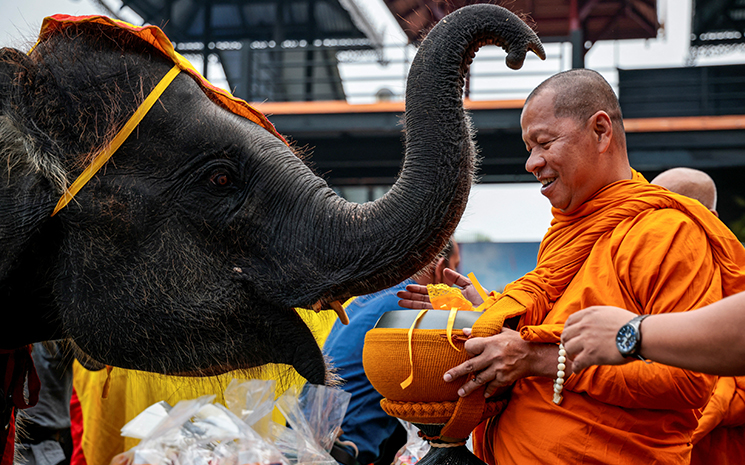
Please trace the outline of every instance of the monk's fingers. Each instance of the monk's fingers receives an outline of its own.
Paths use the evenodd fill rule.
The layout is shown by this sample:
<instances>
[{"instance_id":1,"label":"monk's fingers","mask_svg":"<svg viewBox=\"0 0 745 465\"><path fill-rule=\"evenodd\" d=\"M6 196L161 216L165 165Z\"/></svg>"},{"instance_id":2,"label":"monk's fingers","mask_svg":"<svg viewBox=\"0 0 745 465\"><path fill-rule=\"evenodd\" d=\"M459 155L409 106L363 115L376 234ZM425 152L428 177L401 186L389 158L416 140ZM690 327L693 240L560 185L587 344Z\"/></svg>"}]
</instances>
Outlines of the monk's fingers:
<instances>
[{"instance_id":1,"label":"monk's fingers","mask_svg":"<svg viewBox=\"0 0 745 465\"><path fill-rule=\"evenodd\" d=\"M566 328L563 334L562 332L562 343L567 353L567 357L571 360L574 360L577 355L582 351L583 346L583 342L581 337L576 337L572 334L567 334Z\"/></svg>"},{"instance_id":2,"label":"monk's fingers","mask_svg":"<svg viewBox=\"0 0 745 465\"><path fill-rule=\"evenodd\" d=\"M491 383L492 379L489 379L488 373L484 372L478 372L472 374L470 378L459 388L458 392L459 396L464 397L469 395L483 386Z\"/></svg>"},{"instance_id":3,"label":"monk's fingers","mask_svg":"<svg viewBox=\"0 0 745 465\"><path fill-rule=\"evenodd\" d=\"M563 327L561 337L561 341L566 348L567 343L575 338L581 331L579 327L575 324L570 326L568 324Z\"/></svg>"},{"instance_id":4,"label":"monk's fingers","mask_svg":"<svg viewBox=\"0 0 745 465\"><path fill-rule=\"evenodd\" d=\"M458 391L459 396L464 397L470 395L483 386L485 386L483 394L486 397L490 397L496 393L500 393L505 391L511 385L513 381L508 378L507 373L498 370L493 367L488 367L481 371L477 371L470 374L468 379L463 384Z\"/></svg>"},{"instance_id":5,"label":"monk's fingers","mask_svg":"<svg viewBox=\"0 0 745 465\"><path fill-rule=\"evenodd\" d=\"M449 268L446 268L443 273L445 283L451 286L454 285L459 287L464 288L472 284L470 280L466 277L459 273Z\"/></svg>"},{"instance_id":6,"label":"monk's fingers","mask_svg":"<svg viewBox=\"0 0 745 465\"><path fill-rule=\"evenodd\" d=\"M473 380L475 374L485 368L479 364L478 358L472 358L459 365L449 370L444 374L443 378L447 383L458 379L467 375L468 380ZM482 377L481 382L485 381Z\"/></svg>"},{"instance_id":7,"label":"monk's fingers","mask_svg":"<svg viewBox=\"0 0 745 465\"><path fill-rule=\"evenodd\" d=\"M576 374L580 373L580 372L591 365L588 362L588 358L581 352L576 354L572 360L571 367L572 372Z\"/></svg>"}]
</instances>

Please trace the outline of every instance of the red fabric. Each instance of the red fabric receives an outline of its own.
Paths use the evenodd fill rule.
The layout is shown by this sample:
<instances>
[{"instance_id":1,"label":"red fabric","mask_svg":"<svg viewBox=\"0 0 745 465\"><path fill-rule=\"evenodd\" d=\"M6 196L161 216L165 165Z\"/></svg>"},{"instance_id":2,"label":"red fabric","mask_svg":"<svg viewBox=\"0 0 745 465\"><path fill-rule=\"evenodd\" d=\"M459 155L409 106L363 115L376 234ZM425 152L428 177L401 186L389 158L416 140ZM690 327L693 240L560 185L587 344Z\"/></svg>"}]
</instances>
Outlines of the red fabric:
<instances>
[{"instance_id":1,"label":"red fabric","mask_svg":"<svg viewBox=\"0 0 745 465\"><path fill-rule=\"evenodd\" d=\"M3 392L12 394L12 403L16 408L25 409L35 405L38 401L40 389L40 382L31 354L32 345L29 345L16 350L7 358L3 386ZM27 403L24 394L24 387L26 382L28 383L29 399Z\"/></svg>"},{"instance_id":2,"label":"red fabric","mask_svg":"<svg viewBox=\"0 0 745 465\"><path fill-rule=\"evenodd\" d=\"M70 404L71 436L72 434L73 448L70 465L87 465L87 463L82 446L83 431L84 429L82 409L75 389L73 388Z\"/></svg>"},{"instance_id":3,"label":"red fabric","mask_svg":"<svg viewBox=\"0 0 745 465\"><path fill-rule=\"evenodd\" d=\"M2 424L0 430L0 465L12 465L14 456L15 430L15 416L14 412L11 412L9 427L6 430Z\"/></svg>"}]
</instances>

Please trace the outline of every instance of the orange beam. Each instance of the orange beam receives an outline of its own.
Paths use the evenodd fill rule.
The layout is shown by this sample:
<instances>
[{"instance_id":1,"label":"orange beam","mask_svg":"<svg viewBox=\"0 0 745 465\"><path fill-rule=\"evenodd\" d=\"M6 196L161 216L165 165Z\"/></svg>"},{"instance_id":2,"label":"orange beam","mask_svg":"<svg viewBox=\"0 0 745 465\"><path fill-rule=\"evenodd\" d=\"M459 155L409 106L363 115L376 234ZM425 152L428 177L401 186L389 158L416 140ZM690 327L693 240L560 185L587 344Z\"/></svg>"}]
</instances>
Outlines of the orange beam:
<instances>
[{"instance_id":1,"label":"orange beam","mask_svg":"<svg viewBox=\"0 0 745 465\"><path fill-rule=\"evenodd\" d=\"M624 120L624 124L626 132L668 132L701 131L732 130L745 129L745 115L727 115L723 116L672 117L644 118L633 118Z\"/></svg>"},{"instance_id":2,"label":"orange beam","mask_svg":"<svg viewBox=\"0 0 745 465\"><path fill-rule=\"evenodd\" d=\"M255 102L250 104L255 108L268 116L275 115L300 114L330 114L351 113L404 112L404 103L399 101L393 102L382 102L371 104L350 104L345 101L310 101L308 102Z\"/></svg>"},{"instance_id":3,"label":"orange beam","mask_svg":"<svg viewBox=\"0 0 745 465\"><path fill-rule=\"evenodd\" d=\"M309 102L252 102L252 106L266 115L307 114L328 114L351 113L378 113L383 112L404 113L405 105L403 101L387 102L381 102L370 104L350 104L345 101L311 101ZM464 104L466 109L470 110L491 109L519 109L523 107L524 99L512 100L479 101L465 100Z\"/></svg>"},{"instance_id":4,"label":"orange beam","mask_svg":"<svg viewBox=\"0 0 745 465\"><path fill-rule=\"evenodd\" d=\"M723 116L635 118L624 119L625 130L630 133L649 132L673 132L730 130L745 129L745 115L727 115ZM274 115L301 114L334 114L357 113L404 113L405 105L403 101L387 102L381 102L370 104L350 104L345 101L313 101L309 102L255 102L251 105L270 117ZM524 103L524 99L476 101L466 99L463 104L467 110L521 109Z\"/></svg>"}]
</instances>

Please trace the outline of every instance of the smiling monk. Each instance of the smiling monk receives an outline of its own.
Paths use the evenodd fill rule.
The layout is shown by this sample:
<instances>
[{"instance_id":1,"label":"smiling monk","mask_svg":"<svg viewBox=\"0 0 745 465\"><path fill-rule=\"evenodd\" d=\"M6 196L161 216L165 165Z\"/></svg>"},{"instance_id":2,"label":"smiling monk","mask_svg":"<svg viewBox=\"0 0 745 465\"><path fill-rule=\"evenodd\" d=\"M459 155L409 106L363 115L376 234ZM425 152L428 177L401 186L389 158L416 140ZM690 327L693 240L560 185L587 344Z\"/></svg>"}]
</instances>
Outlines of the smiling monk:
<instances>
[{"instance_id":1,"label":"smiling monk","mask_svg":"<svg viewBox=\"0 0 745 465\"><path fill-rule=\"evenodd\" d=\"M725 226L700 203L652 185L629 166L620 107L611 87L596 71L577 69L554 75L535 89L526 101L521 118L523 139L530 154L525 167L542 183L541 192L551 201L554 219L541 244L536 269L510 285L487 312L498 312L516 301L526 309L515 331L507 328L492 336L471 338L464 345L473 358L443 374L446 381L464 383L459 394L467 395L485 383L487 396L506 386L512 386L511 400L502 415L480 426L473 438L477 454L489 463L522 463L689 463L691 452L691 440L701 409L709 399L717 378L659 364L638 362L619 366L593 366L573 375L570 360L559 359L558 343L564 322L572 313L592 305L615 305L642 315L693 310L745 289L745 250ZM409 308L425 308L428 302L415 285L400 295ZM465 277L454 274L453 279L475 303L481 302Z\"/></svg>"}]
</instances>

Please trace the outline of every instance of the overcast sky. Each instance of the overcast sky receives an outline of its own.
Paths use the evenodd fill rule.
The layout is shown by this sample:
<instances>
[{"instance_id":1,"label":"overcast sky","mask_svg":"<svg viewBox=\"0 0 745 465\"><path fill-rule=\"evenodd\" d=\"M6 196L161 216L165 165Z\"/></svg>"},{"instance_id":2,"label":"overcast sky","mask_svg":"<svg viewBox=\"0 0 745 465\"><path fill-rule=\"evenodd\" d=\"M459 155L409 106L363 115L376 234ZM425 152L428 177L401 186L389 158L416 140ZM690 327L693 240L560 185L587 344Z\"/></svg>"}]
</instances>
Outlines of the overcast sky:
<instances>
[{"instance_id":1,"label":"overcast sky","mask_svg":"<svg viewBox=\"0 0 745 465\"><path fill-rule=\"evenodd\" d=\"M548 227L551 218L549 202L540 195L538 182L518 185L482 185L473 189L468 208L456 234L457 240L471 240L478 235L498 242L519 241L539 241ZM663 28L659 38L652 40L635 40L619 42L602 42L595 44L586 57L586 67L602 70L611 70L615 67L628 68L685 66L690 32L691 0L658 0L658 12ZM106 13L94 0L0 0L0 45L15 47L25 51L34 43L43 18L51 14L62 13L77 15ZM378 28L383 32L387 43L402 43L404 36L393 18L380 0L357 1L378 24ZM716 57L699 59L696 64L720 64L745 63L745 53L740 52ZM137 23L139 19L125 8L119 12L126 20ZM103 0L106 4L118 8L121 0ZM612 70L605 77L614 85L616 77ZM570 55L568 46L564 45L564 56L568 60ZM548 44L556 50L563 45Z\"/></svg>"}]
</instances>

